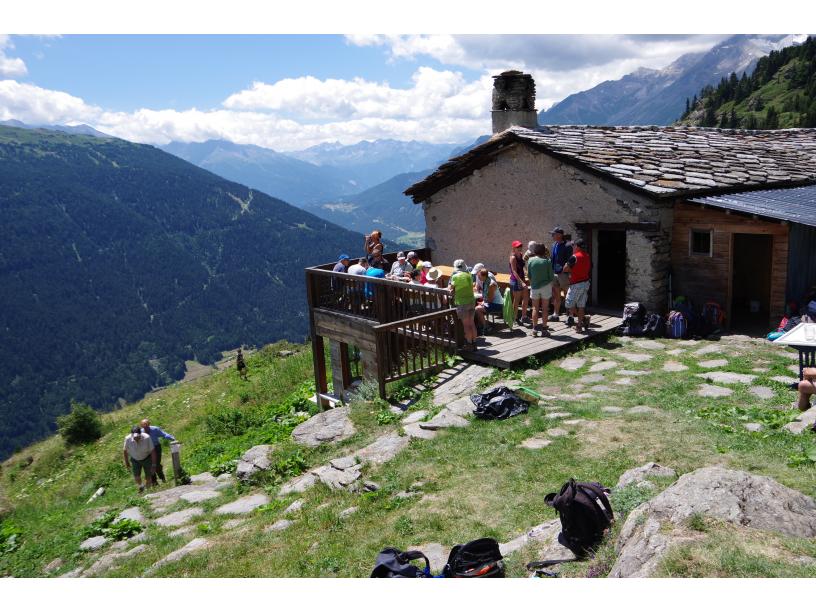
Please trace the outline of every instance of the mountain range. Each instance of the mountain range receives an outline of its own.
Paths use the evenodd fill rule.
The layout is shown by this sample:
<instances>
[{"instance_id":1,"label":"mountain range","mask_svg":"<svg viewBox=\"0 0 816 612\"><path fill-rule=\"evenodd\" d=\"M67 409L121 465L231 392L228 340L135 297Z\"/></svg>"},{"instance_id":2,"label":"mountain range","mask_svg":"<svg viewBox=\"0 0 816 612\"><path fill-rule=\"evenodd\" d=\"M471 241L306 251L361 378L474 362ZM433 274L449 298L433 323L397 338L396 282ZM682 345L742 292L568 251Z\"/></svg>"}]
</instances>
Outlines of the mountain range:
<instances>
[{"instance_id":1,"label":"mountain range","mask_svg":"<svg viewBox=\"0 0 816 612\"><path fill-rule=\"evenodd\" d=\"M663 69L641 68L614 81L606 81L588 90L571 95L539 114L539 123L557 125L579 124L596 125L667 125L677 120L684 111L686 99L690 99L706 85L713 85L734 72L739 75L744 71L750 73L759 59L770 52L800 41L805 37L794 35L735 35L721 42L706 52L685 54Z\"/></svg>"},{"instance_id":2,"label":"mountain range","mask_svg":"<svg viewBox=\"0 0 816 612\"><path fill-rule=\"evenodd\" d=\"M152 146L50 130L0 127L0 294L0 457L54 430L55 417L68 411L72 400L109 410L119 399L134 400L151 389L182 377L187 359L211 364L224 350L244 344L258 345L280 339L302 341L308 332L303 275L306 266L335 260L339 252L358 250L362 237L258 191L225 179Z\"/></svg>"}]
</instances>

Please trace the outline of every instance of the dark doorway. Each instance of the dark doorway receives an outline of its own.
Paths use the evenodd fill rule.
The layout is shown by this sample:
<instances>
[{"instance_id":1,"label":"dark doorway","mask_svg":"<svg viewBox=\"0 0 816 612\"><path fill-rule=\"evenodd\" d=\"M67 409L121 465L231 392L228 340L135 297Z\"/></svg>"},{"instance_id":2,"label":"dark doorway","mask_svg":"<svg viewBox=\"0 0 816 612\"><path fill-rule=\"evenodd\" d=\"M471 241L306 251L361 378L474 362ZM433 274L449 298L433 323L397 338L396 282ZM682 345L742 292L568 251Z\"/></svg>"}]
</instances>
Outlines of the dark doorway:
<instances>
[{"instance_id":1,"label":"dark doorway","mask_svg":"<svg viewBox=\"0 0 816 612\"><path fill-rule=\"evenodd\" d=\"M597 243L594 248L597 290L596 295L596 302L598 306L614 309L621 309L625 300L626 266L626 233L622 230L606 230L598 229L597 234Z\"/></svg>"},{"instance_id":2,"label":"dark doorway","mask_svg":"<svg viewBox=\"0 0 816 612\"><path fill-rule=\"evenodd\" d=\"M731 323L732 329L748 332L760 331L764 334L768 325L770 309L771 266L773 238L767 235L755 234L742 234L734 233L733 238L732 260Z\"/></svg>"}]
</instances>

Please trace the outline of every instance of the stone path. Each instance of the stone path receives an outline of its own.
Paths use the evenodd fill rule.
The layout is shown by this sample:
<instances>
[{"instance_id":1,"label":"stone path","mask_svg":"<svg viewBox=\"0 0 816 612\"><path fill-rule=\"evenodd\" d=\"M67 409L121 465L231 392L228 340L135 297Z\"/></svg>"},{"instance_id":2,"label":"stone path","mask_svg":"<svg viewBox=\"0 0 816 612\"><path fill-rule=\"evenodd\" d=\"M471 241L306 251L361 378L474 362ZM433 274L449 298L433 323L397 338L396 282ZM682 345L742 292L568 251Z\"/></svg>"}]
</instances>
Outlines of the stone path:
<instances>
[{"instance_id":1,"label":"stone path","mask_svg":"<svg viewBox=\"0 0 816 612\"><path fill-rule=\"evenodd\" d=\"M706 369L717 368L726 366L729 362L725 359L714 359L712 360L701 361L697 363L698 366Z\"/></svg>"},{"instance_id":2,"label":"stone path","mask_svg":"<svg viewBox=\"0 0 816 612\"><path fill-rule=\"evenodd\" d=\"M219 507L215 509L214 513L220 515L227 514L247 514L259 507L269 503L270 501L269 497L264 494L257 493L242 497L234 501Z\"/></svg>"},{"instance_id":3,"label":"stone path","mask_svg":"<svg viewBox=\"0 0 816 612\"><path fill-rule=\"evenodd\" d=\"M733 393L732 389L707 384L703 384L698 388L697 394L702 397L716 398L729 396Z\"/></svg>"},{"instance_id":4,"label":"stone path","mask_svg":"<svg viewBox=\"0 0 816 612\"><path fill-rule=\"evenodd\" d=\"M565 370L570 371L576 371L582 368L586 364L586 359L582 358L574 357L569 357L560 362L559 367Z\"/></svg>"},{"instance_id":5,"label":"stone path","mask_svg":"<svg viewBox=\"0 0 816 612\"><path fill-rule=\"evenodd\" d=\"M607 360L603 360L596 363L589 368L589 372L600 372L618 367L619 364L616 362Z\"/></svg>"},{"instance_id":6,"label":"stone path","mask_svg":"<svg viewBox=\"0 0 816 612\"><path fill-rule=\"evenodd\" d=\"M724 384L750 384L756 377L755 375L732 373L734 372L713 371L712 372L702 373L695 375L701 378L717 383Z\"/></svg>"},{"instance_id":7,"label":"stone path","mask_svg":"<svg viewBox=\"0 0 816 612\"><path fill-rule=\"evenodd\" d=\"M205 512L201 507L194 507L183 509L160 517L155 520L156 524L163 527L177 527L185 524L194 518L203 514Z\"/></svg>"},{"instance_id":8,"label":"stone path","mask_svg":"<svg viewBox=\"0 0 816 612\"><path fill-rule=\"evenodd\" d=\"M755 396L761 399L771 399L775 396L775 392L771 389L767 387L761 386L751 386L748 391Z\"/></svg>"},{"instance_id":9,"label":"stone path","mask_svg":"<svg viewBox=\"0 0 816 612\"><path fill-rule=\"evenodd\" d=\"M297 426L292 432L292 437L295 442L311 447L315 447L321 444L337 442L354 435L356 430L349 416L350 412L350 406L344 406L323 411Z\"/></svg>"},{"instance_id":10,"label":"stone path","mask_svg":"<svg viewBox=\"0 0 816 612\"><path fill-rule=\"evenodd\" d=\"M463 367L441 373L440 378L447 376L447 379L434 390L433 401L434 405L446 405L458 397L466 393L472 393L481 380L493 373L492 368L475 364L471 364Z\"/></svg>"},{"instance_id":11,"label":"stone path","mask_svg":"<svg viewBox=\"0 0 816 612\"><path fill-rule=\"evenodd\" d=\"M652 372L645 370L619 369L618 374L626 376L642 376L650 374Z\"/></svg>"},{"instance_id":12,"label":"stone path","mask_svg":"<svg viewBox=\"0 0 816 612\"><path fill-rule=\"evenodd\" d=\"M669 361L664 363L663 370L667 372L679 372L688 370L688 366L678 362L674 361Z\"/></svg>"},{"instance_id":13,"label":"stone path","mask_svg":"<svg viewBox=\"0 0 816 612\"><path fill-rule=\"evenodd\" d=\"M615 355L634 363L641 363L652 359L653 355L644 353L632 353L616 351Z\"/></svg>"}]
</instances>

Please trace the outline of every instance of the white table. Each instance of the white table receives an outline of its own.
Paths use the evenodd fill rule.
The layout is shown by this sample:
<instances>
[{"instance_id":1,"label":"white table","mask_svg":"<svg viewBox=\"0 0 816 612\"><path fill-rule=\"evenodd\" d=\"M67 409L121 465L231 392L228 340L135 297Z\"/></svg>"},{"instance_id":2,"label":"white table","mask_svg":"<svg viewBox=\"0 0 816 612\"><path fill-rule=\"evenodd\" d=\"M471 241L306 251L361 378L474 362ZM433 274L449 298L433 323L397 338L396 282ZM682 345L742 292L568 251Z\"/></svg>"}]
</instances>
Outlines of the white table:
<instances>
[{"instance_id":1,"label":"white table","mask_svg":"<svg viewBox=\"0 0 816 612\"><path fill-rule=\"evenodd\" d=\"M772 342L787 345L796 348L799 353L799 381L803 380L803 369L806 367L816 367L816 338L807 337L811 334L806 334L806 326L810 326L816 334L816 323L801 323ZM794 384L794 388L798 385Z\"/></svg>"}]
</instances>

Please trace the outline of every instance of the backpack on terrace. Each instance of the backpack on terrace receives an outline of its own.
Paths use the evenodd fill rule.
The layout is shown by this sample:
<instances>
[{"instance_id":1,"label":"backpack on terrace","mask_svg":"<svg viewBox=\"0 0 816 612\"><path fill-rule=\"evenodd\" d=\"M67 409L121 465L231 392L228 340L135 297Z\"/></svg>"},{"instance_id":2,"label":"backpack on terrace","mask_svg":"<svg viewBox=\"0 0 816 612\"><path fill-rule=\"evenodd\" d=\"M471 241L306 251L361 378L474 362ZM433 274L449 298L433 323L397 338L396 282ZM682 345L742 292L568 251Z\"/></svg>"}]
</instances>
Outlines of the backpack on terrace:
<instances>
[{"instance_id":1,"label":"backpack on terrace","mask_svg":"<svg viewBox=\"0 0 816 612\"><path fill-rule=\"evenodd\" d=\"M394 548L386 548L379 553L376 560L376 564L371 574L370 578L414 578L431 577L429 559L420 551L406 551L404 552ZM421 569L416 566L411 564L411 560L423 559L425 563L425 568Z\"/></svg>"},{"instance_id":2,"label":"backpack on terrace","mask_svg":"<svg viewBox=\"0 0 816 612\"><path fill-rule=\"evenodd\" d=\"M703 323L708 333L713 333L721 329L725 319L725 315L723 309L717 302L709 301L704 306L702 312L702 317Z\"/></svg>"},{"instance_id":3,"label":"backpack on terrace","mask_svg":"<svg viewBox=\"0 0 816 612\"><path fill-rule=\"evenodd\" d=\"M628 336L639 336L643 334L643 328L646 316L646 308L642 303L636 302L624 304L620 334Z\"/></svg>"},{"instance_id":4,"label":"backpack on terrace","mask_svg":"<svg viewBox=\"0 0 816 612\"><path fill-rule=\"evenodd\" d=\"M447 578L505 578L505 569L498 542L492 538L482 538L467 543L467 544L453 546L443 572L443 576Z\"/></svg>"},{"instance_id":5,"label":"backpack on terrace","mask_svg":"<svg viewBox=\"0 0 816 612\"><path fill-rule=\"evenodd\" d=\"M666 326L662 316L656 313L650 313L647 317L643 327L643 333L644 335L652 338L665 336Z\"/></svg>"},{"instance_id":6,"label":"backpack on terrace","mask_svg":"<svg viewBox=\"0 0 816 612\"><path fill-rule=\"evenodd\" d=\"M545 498L545 502L556 510L560 518L562 530L558 537L559 543L571 550L579 558L584 558L600 543L606 530L610 527L614 517L607 495L609 491L599 483L589 482L579 482L571 479L561 487L560 493L549 493Z\"/></svg>"},{"instance_id":7,"label":"backpack on terrace","mask_svg":"<svg viewBox=\"0 0 816 612\"><path fill-rule=\"evenodd\" d=\"M670 338L680 339L686 337L688 330L688 321L685 315L681 312L676 310L669 313L666 324L666 335Z\"/></svg>"}]
</instances>

